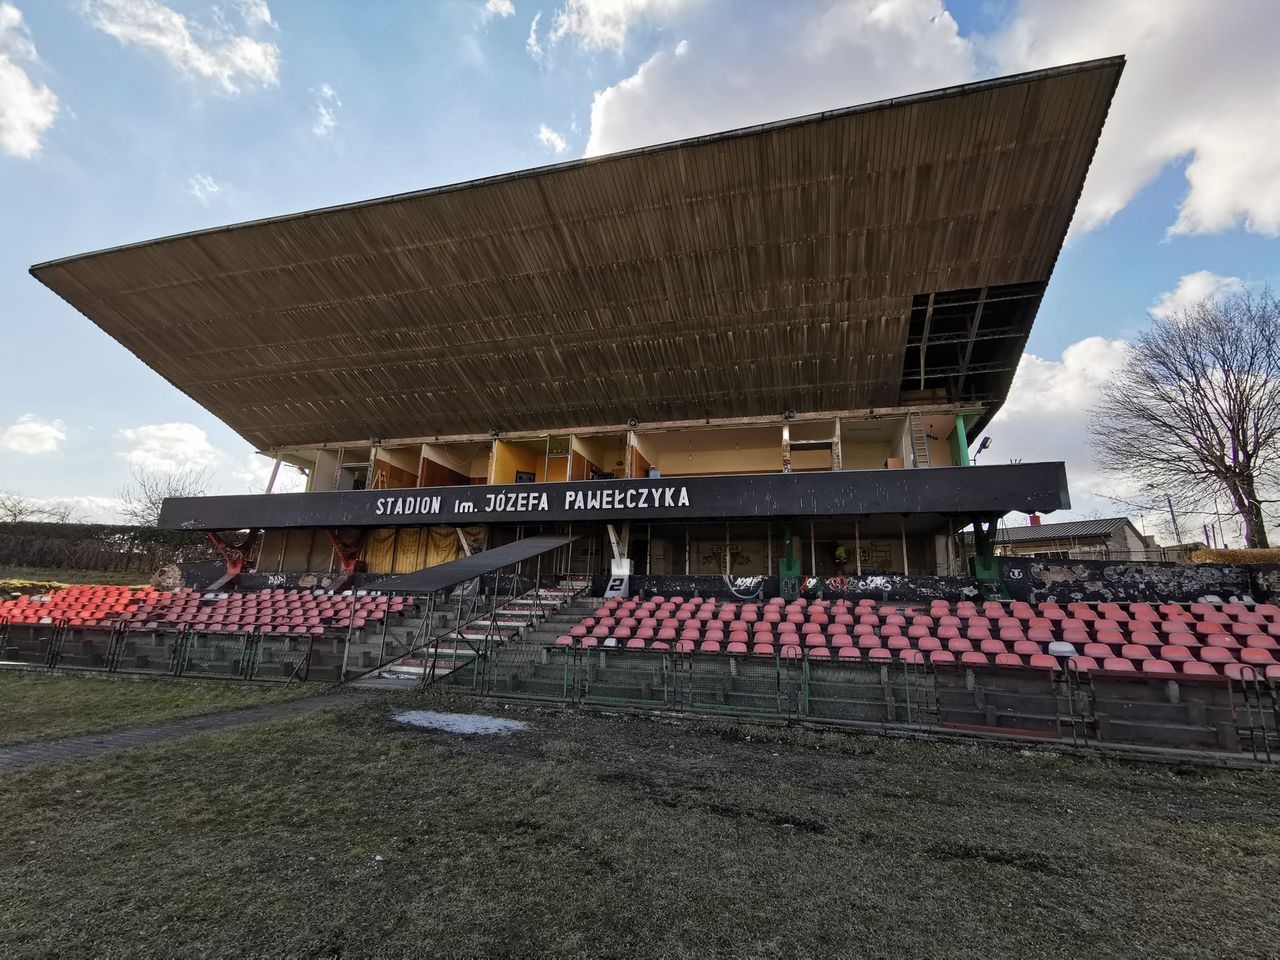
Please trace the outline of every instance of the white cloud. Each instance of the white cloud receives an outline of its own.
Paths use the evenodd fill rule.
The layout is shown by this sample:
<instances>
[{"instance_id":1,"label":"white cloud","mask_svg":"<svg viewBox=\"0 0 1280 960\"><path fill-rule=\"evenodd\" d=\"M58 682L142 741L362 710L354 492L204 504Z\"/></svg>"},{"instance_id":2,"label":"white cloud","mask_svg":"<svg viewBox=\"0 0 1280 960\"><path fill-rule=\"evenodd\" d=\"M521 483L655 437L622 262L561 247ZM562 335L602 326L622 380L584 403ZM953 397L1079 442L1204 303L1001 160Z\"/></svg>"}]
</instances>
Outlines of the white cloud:
<instances>
[{"instance_id":1,"label":"white cloud","mask_svg":"<svg viewBox=\"0 0 1280 960\"><path fill-rule=\"evenodd\" d=\"M512 0L486 0L481 12L481 23L487 22L494 17L507 18L513 16L516 12Z\"/></svg>"},{"instance_id":2,"label":"white cloud","mask_svg":"<svg viewBox=\"0 0 1280 960\"><path fill-rule=\"evenodd\" d=\"M38 63L36 47L17 7L7 2L0 2L0 149L14 156L28 158L36 155L41 150L41 137L52 125L60 108L58 98L48 87L34 83L22 64Z\"/></svg>"},{"instance_id":3,"label":"white cloud","mask_svg":"<svg viewBox=\"0 0 1280 960\"><path fill-rule=\"evenodd\" d=\"M238 4L242 18L248 26L265 26L279 29L278 26L273 19L266 0L238 0Z\"/></svg>"},{"instance_id":4,"label":"white cloud","mask_svg":"<svg viewBox=\"0 0 1280 960\"><path fill-rule=\"evenodd\" d=\"M545 124L541 124L536 134L537 139L546 147L552 150L557 154L563 153L567 148L567 143L564 137L559 133Z\"/></svg>"},{"instance_id":5,"label":"white cloud","mask_svg":"<svg viewBox=\"0 0 1280 960\"><path fill-rule=\"evenodd\" d=\"M194 424L182 422L169 422L121 430L119 436L130 445L121 455L133 466L160 472L174 472L185 468L202 469L215 466L223 457L211 443L206 432Z\"/></svg>"},{"instance_id":6,"label":"white cloud","mask_svg":"<svg viewBox=\"0 0 1280 960\"><path fill-rule=\"evenodd\" d=\"M314 135L326 139L331 138L337 125L337 118L336 109L341 106L341 102L333 88L327 83L323 83L320 87L313 91L315 98L315 116L311 130Z\"/></svg>"},{"instance_id":7,"label":"white cloud","mask_svg":"<svg viewBox=\"0 0 1280 960\"><path fill-rule=\"evenodd\" d=\"M1077 232L1107 222L1168 164L1187 158L1188 189L1170 233L1212 233L1243 223L1249 231L1280 234L1280 126L1280 59L1275 56L1275 38L1280 35L1280 5L1271 0L1235 0L1209 5L1200 0L1080 0L1069 4L1022 1L1012 20L987 46L1002 73L1121 53L1129 58L1077 212Z\"/></svg>"},{"instance_id":8,"label":"white cloud","mask_svg":"<svg viewBox=\"0 0 1280 960\"><path fill-rule=\"evenodd\" d=\"M261 493L265 492L274 464L274 460L255 453L247 453L232 471L232 476L236 484L236 488L227 492L242 493ZM272 493L304 492L307 478L297 468L281 462Z\"/></svg>"},{"instance_id":9,"label":"white cloud","mask_svg":"<svg viewBox=\"0 0 1280 960\"><path fill-rule=\"evenodd\" d=\"M528 36L526 42L526 49L530 56L536 61L540 61L544 53L544 50L539 39L538 32L539 25L542 14L540 9L532 19Z\"/></svg>"},{"instance_id":10,"label":"white cloud","mask_svg":"<svg viewBox=\"0 0 1280 960\"><path fill-rule=\"evenodd\" d=\"M1207 299L1215 299L1221 295L1241 288L1244 284L1240 278L1221 276L1206 270L1201 270L1182 276L1174 290L1163 293L1153 303L1149 313L1160 319L1171 319L1183 311Z\"/></svg>"},{"instance_id":11,"label":"white cloud","mask_svg":"<svg viewBox=\"0 0 1280 960\"><path fill-rule=\"evenodd\" d=\"M221 25L209 26L190 21L182 14L155 0L86 0L84 9L91 24L124 44L153 49L182 73L210 80L226 93L237 93L245 83L271 87L278 82L280 57L278 48L274 43L234 34ZM270 23L270 15L264 3L242 5L249 27L256 23L248 18L252 10L258 26L264 13Z\"/></svg>"},{"instance_id":12,"label":"white cloud","mask_svg":"<svg viewBox=\"0 0 1280 960\"><path fill-rule=\"evenodd\" d=\"M1125 508L1099 495L1127 496L1131 491L1122 491L1114 478L1104 476L1095 465L1089 443L1089 411L1098 396L1098 389L1118 371L1128 346L1124 341L1093 337L1069 345L1058 360L1046 359L1027 353L1022 357L1007 400L984 432L992 438L992 445L982 456L982 462L997 463L1017 459L1025 461L1065 461L1074 512L1097 510L1108 516L1125 513Z\"/></svg>"},{"instance_id":13,"label":"white cloud","mask_svg":"<svg viewBox=\"0 0 1280 960\"><path fill-rule=\"evenodd\" d=\"M188 180L188 193L204 205L209 205L210 201L223 192L224 187L211 177L205 174L195 174Z\"/></svg>"},{"instance_id":14,"label":"white cloud","mask_svg":"<svg viewBox=\"0 0 1280 960\"><path fill-rule=\"evenodd\" d=\"M732 17L722 3L713 17L709 6L699 6L695 13L669 18L686 36L674 50L654 54L631 76L595 94L586 154L594 155L854 104L969 80L975 72L972 50L939 0L884 0L874 5L853 0L812 1L763 8L756 18ZM622 44L624 28L605 29L616 20L602 18L585 34L596 45ZM643 4L648 17L669 11L675 4ZM692 47L699 51L698 57L679 53ZM635 4L621 5L634 14Z\"/></svg>"},{"instance_id":15,"label":"white cloud","mask_svg":"<svg viewBox=\"0 0 1280 960\"><path fill-rule=\"evenodd\" d=\"M0 434L0 447L13 452L28 454L42 454L55 452L67 436L63 421L59 420L48 421L32 414L26 414L21 416Z\"/></svg>"},{"instance_id":16,"label":"white cloud","mask_svg":"<svg viewBox=\"0 0 1280 960\"><path fill-rule=\"evenodd\" d=\"M684 56L687 52L688 48L688 44L687 40L681 40L676 46L674 50L675 56Z\"/></svg>"},{"instance_id":17,"label":"white cloud","mask_svg":"<svg viewBox=\"0 0 1280 960\"><path fill-rule=\"evenodd\" d=\"M566 37L574 38L581 48L589 51L610 49L622 51L631 28L641 20L668 16L685 6L691 6L691 0L567 0L555 17L551 37L554 43Z\"/></svg>"}]
</instances>

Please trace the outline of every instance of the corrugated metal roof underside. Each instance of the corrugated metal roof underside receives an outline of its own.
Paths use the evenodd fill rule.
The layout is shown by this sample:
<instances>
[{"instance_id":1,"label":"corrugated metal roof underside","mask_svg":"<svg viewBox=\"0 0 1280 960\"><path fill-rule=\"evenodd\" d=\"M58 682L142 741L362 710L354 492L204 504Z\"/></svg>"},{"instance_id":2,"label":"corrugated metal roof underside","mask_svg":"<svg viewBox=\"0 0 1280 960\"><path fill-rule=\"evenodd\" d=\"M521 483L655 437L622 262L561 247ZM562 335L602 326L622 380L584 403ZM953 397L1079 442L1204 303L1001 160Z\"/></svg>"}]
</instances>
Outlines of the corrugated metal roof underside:
<instances>
[{"instance_id":1,"label":"corrugated metal roof underside","mask_svg":"<svg viewBox=\"0 0 1280 960\"><path fill-rule=\"evenodd\" d=\"M259 448L333 441L645 421L887 406L900 402L913 297L933 293L1048 281L1124 63L1117 58L451 187L165 239L38 265L31 272L135 354ZM985 402L1001 402L1035 309L1005 341Z\"/></svg>"}]
</instances>

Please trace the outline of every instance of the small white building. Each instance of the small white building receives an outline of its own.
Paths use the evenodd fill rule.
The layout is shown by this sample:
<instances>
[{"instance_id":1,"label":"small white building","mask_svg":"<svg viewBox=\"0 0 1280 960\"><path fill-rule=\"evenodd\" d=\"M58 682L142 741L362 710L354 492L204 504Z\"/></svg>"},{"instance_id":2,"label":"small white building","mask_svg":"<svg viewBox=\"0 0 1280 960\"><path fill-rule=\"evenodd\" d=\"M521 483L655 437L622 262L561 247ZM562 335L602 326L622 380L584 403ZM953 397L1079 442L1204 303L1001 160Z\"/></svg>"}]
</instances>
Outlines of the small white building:
<instances>
[{"instance_id":1,"label":"small white building","mask_svg":"<svg viewBox=\"0 0 1280 960\"><path fill-rule=\"evenodd\" d=\"M1163 550L1152 538L1144 536L1127 517L1121 517L1039 524L1033 516L1032 525L1000 528L994 540L996 555L1031 557L1046 559L1074 559L1159 561L1165 559Z\"/></svg>"}]
</instances>

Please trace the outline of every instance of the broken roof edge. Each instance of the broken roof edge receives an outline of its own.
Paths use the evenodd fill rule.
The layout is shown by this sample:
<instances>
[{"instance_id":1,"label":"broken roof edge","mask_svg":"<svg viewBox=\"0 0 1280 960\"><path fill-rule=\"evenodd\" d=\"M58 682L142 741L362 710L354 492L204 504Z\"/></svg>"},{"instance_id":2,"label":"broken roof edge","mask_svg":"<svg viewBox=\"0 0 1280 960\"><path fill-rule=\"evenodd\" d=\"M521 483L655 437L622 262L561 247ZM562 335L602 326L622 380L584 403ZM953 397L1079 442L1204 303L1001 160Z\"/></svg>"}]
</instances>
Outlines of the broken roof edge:
<instances>
[{"instance_id":1,"label":"broken roof edge","mask_svg":"<svg viewBox=\"0 0 1280 960\"><path fill-rule=\"evenodd\" d=\"M742 138L774 130L821 122L918 103L939 100L1046 79L1118 66L1116 82L1126 62L1125 55L1115 55L961 84L758 124L649 145L592 157L585 157L448 184L184 232L112 246L40 262L29 267L27 272L43 283L40 272L111 254L181 240L300 220L341 211L367 208L582 168L588 165L619 161L651 153Z\"/></svg>"}]
</instances>

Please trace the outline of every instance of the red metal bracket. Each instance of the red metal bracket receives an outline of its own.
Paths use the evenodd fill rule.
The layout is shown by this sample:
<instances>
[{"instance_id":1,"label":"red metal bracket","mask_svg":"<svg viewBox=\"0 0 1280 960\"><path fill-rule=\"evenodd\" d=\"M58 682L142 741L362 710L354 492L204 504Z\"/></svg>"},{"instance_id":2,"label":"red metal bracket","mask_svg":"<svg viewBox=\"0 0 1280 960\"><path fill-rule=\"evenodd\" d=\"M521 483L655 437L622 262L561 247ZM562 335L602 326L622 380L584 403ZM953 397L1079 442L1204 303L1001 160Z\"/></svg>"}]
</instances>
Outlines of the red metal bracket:
<instances>
[{"instance_id":1,"label":"red metal bracket","mask_svg":"<svg viewBox=\"0 0 1280 960\"><path fill-rule=\"evenodd\" d=\"M261 530L254 529L248 531L244 539L238 544L231 544L225 541L214 532L207 532L207 536L226 564L226 578L238 577L244 570L250 554L261 536Z\"/></svg>"},{"instance_id":2,"label":"red metal bracket","mask_svg":"<svg viewBox=\"0 0 1280 960\"><path fill-rule=\"evenodd\" d=\"M332 530L326 529L326 534L340 562L344 575L348 578L356 573L360 556L364 546L367 532L361 530L353 543L346 543Z\"/></svg>"}]
</instances>

